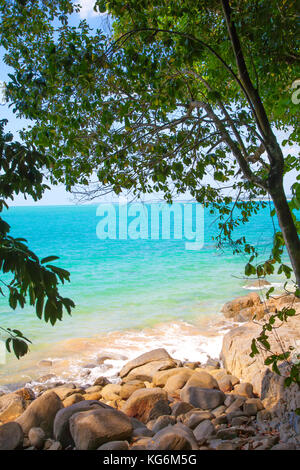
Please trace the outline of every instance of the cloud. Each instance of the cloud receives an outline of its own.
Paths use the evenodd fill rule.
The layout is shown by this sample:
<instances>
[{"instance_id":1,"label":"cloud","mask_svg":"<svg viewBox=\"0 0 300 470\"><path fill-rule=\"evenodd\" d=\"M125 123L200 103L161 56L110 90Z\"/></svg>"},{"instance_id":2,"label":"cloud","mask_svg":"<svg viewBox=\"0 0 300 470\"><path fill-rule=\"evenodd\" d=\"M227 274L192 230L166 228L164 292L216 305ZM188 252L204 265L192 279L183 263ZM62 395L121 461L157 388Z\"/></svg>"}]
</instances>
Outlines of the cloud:
<instances>
[{"instance_id":1,"label":"cloud","mask_svg":"<svg viewBox=\"0 0 300 470\"><path fill-rule=\"evenodd\" d=\"M81 19L85 19L93 17L102 16L106 15L106 13L100 13L95 11L94 9L95 1L97 0L79 0L79 1L75 3L80 3L81 7L79 14L79 15Z\"/></svg>"}]
</instances>

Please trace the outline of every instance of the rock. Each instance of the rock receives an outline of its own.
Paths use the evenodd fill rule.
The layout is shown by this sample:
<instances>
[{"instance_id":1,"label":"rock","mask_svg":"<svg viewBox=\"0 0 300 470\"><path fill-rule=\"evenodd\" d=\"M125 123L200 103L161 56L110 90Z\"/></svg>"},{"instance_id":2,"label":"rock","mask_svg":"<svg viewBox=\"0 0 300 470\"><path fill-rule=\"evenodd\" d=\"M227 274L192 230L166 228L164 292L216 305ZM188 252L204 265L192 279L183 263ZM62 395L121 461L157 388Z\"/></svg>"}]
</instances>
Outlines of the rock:
<instances>
[{"instance_id":1,"label":"rock","mask_svg":"<svg viewBox=\"0 0 300 470\"><path fill-rule=\"evenodd\" d=\"M183 363L183 367L193 369L193 370L197 368L198 367L200 367L201 363L199 362L189 362L187 361Z\"/></svg>"},{"instance_id":2,"label":"rock","mask_svg":"<svg viewBox=\"0 0 300 470\"><path fill-rule=\"evenodd\" d=\"M143 388L145 388L145 386L144 382L137 380L134 380L126 382L126 384L122 385L121 389L119 394L122 399L127 400L131 395L134 391Z\"/></svg>"},{"instance_id":3,"label":"rock","mask_svg":"<svg viewBox=\"0 0 300 470\"><path fill-rule=\"evenodd\" d=\"M105 386L102 388L101 393L103 399L108 401L111 400L116 400L120 398L120 396L119 394L121 390L121 385L117 384L109 384Z\"/></svg>"},{"instance_id":4,"label":"rock","mask_svg":"<svg viewBox=\"0 0 300 470\"><path fill-rule=\"evenodd\" d=\"M227 424L228 420L227 415L225 414L223 414L221 415L216 418L212 419L212 424L213 422L214 426L217 426L221 424Z\"/></svg>"},{"instance_id":5,"label":"rock","mask_svg":"<svg viewBox=\"0 0 300 470\"><path fill-rule=\"evenodd\" d=\"M54 441L48 449L50 451L55 451L62 450L62 446L60 442L56 441L55 442Z\"/></svg>"},{"instance_id":6,"label":"rock","mask_svg":"<svg viewBox=\"0 0 300 470\"><path fill-rule=\"evenodd\" d=\"M0 426L0 450L14 450L18 449L22 447L24 435L22 429L18 423L14 422L10 422Z\"/></svg>"},{"instance_id":7,"label":"rock","mask_svg":"<svg viewBox=\"0 0 300 470\"><path fill-rule=\"evenodd\" d=\"M134 380L145 381L152 382L153 378L158 371L160 371L174 368L176 365L175 361L171 359L164 359L166 360L153 361L141 366L135 368L131 370L129 374L122 379L123 383Z\"/></svg>"},{"instance_id":8,"label":"rock","mask_svg":"<svg viewBox=\"0 0 300 470\"><path fill-rule=\"evenodd\" d=\"M47 436L51 436L53 433L53 424L55 417L58 412L63 406L62 402L55 392L49 391L40 396L41 397L36 398L16 421L19 423L22 428L24 433L28 434L29 430L34 427L41 427Z\"/></svg>"},{"instance_id":9,"label":"rock","mask_svg":"<svg viewBox=\"0 0 300 470\"><path fill-rule=\"evenodd\" d=\"M63 402L64 407L68 407L73 405L73 404L77 403L86 399L88 399L86 395L82 396L84 395L76 393L66 398Z\"/></svg>"},{"instance_id":10,"label":"rock","mask_svg":"<svg viewBox=\"0 0 300 470\"><path fill-rule=\"evenodd\" d=\"M245 415L250 416L254 416L256 415L258 410L256 404L254 403L249 403L245 402L243 406L243 410L245 414Z\"/></svg>"},{"instance_id":11,"label":"rock","mask_svg":"<svg viewBox=\"0 0 300 470\"><path fill-rule=\"evenodd\" d=\"M175 404L171 406L172 412L171 414L176 417L177 417L188 412L194 408L194 406L189 403L182 401L178 402L175 403Z\"/></svg>"},{"instance_id":12,"label":"rock","mask_svg":"<svg viewBox=\"0 0 300 470\"><path fill-rule=\"evenodd\" d=\"M113 360L124 361L128 359L128 357L124 355L116 353L108 353L106 354L98 355L96 360L98 364L102 364L107 360Z\"/></svg>"},{"instance_id":13,"label":"rock","mask_svg":"<svg viewBox=\"0 0 300 470\"><path fill-rule=\"evenodd\" d=\"M135 451L138 450L147 450L147 446L152 442L152 439L148 437L149 438L145 437L146 438L141 438L139 439L131 446L131 450Z\"/></svg>"},{"instance_id":14,"label":"rock","mask_svg":"<svg viewBox=\"0 0 300 470\"><path fill-rule=\"evenodd\" d=\"M142 427L134 429L132 434L132 438L141 437L152 437L154 434L154 432L146 427Z\"/></svg>"},{"instance_id":15,"label":"rock","mask_svg":"<svg viewBox=\"0 0 300 470\"><path fill-rule=\"evenodd\" d=\"M110 441L130 439L133 429L130 419L123 413L115 409L103 408L99 408L89 411L85 411L74 414L69 420L70 426L70 431L77 450L91 450L96 449L103 444Z\"/></svg>"},{"instance_id":16,"label":"rock","mask_svg":"<svg viewBox=\"0 0 300 470\"><path fill-rule=\"evenodd\" d=\"M217 439L228 440L234 439L239 436L236 428L229 428L227 429L222 429L217 431L216 437Z\"/></svg>"},{"instance_id":17,"label":"rock","mask_svg":"<svg viewBox=\"0 0 300 470\"><path fill-rule=\"evenodd\" d=\"M238 443L233 442L230 440L223 440L217 445L215 449L220 451L229 450L234 450L238 449L239 446Z\"/></svg>"},{"instance_id":18,"label":"rock","mask_svg":"<svg viewBox=\"0 0 300 470\"><path fill-rule=\"evenodd\" d=\"M219 389L218 383L217 382L215 378L205 371L197 371L199 372L194 372L187 382L184 388L186 389L190 387L197 387L211 389Z\"/></svg>"},{"instance_id":19,"label":"rock","mask_svg":"<svg viewBox=\"0 0 300 470\"><path fill-rule=\"evenodd\" d=\"M204 363L204 367L213 367L215 369L219 369L220 367L220 363L218 359L214 359L209 356L208 357L208 358L205 364Z\"/></svg>"},{"instance_id":20,"label":"rock","mask_svg":"<svg viewBox=\"0 0 300 470\"><path fill-rule=\"evenodd\" d=\"M129 445L127 441L110 441L112 442L108 442L100 446L97 450L112 451L116 451L120 450L121 451L125 450L129 450Z\"/></svg>"},{"instance_id":21,"label":"rock","mask_svg":"<svg viewBox=\"0 0 300 470\"><path fill-rule=\"evenodd\" d=\"M174 425L176 422L176 418L173 416L168 415L164 415L159 417L158 417L150 428L153 432L155 434L159 432L162 429L170 425Z\"/></svg>"},{"instance_id":22,"label":"rock","mask_svg":"<svg viewBox=\"0 0 300 470\"><path fill-rule=\"evenodd\" d=\"M10 421L12 421L22 414L25 409L25 403L22 397L15 393L10 393L4 395L0 397L0 423L4 423Z\"/></svg>"},{"instance_id":23,"label":"rock","mask_svg":"<svg viewBox=\"0 0 300 470\"><path fill-rule=\"evenodd\" d=\"M87 393L83 395L83 399L86 400L100 400L103 396L101 392L96 392L92 393Z\"/></svg>"},{"instance_id":24,"label":"rock","mask_svg":"<svg viewBox=\"0 0 300 470\"><path fill-rule=\"evenodd\" d=\"M51 391L56 393L59 398L63 401L64 400L70 396L76 393L77 394L79 393L84 394L85 391L83 389L70 387L62 386L51 389Z\"/></svg>"},{"instance_id":25,"label":"rock","mask_svg":"<svg viewBox=\"0 0 300 470\"><path fill-rule=\"evenodd\" d=\"M230 413L238 410L241 409L241 408L246 400L245 399L244 397L238 397L240 398L236 398L227 409L226 412L227 414L231 414Z\"/></svg>"},{"instance_id":26,"label":"rock","mask_svg":"<svg viewBox=\"0 0 300 470\"><path fill-rule=\"evenodd\" d=\"M233 426L240 426L247 423L249 421L249 417L245 416L237 416L239 417L235 417L231 419L230 420L230 424Z\"/></svg>"},{"instance_id":27,"label":"rock","mask_svg":"<svg viewBox=\"0 0 300 470\"><path fill-rule=\"evenodd\" d=\"M86 394L99 392L101 391L103 387L102 387L98 385L96 386L91 386L86 388L85 391Z\"/></svg>"},{"instance_id":28,"label":"rock","mask_svg":"<svg viewBox=\"0 0 300 470\"><path fill-rule=\"evenodd\" d=\"M197 444L193 434L188 428L180 424L177 424L173 426L168 426L164 428L156 434L148 444L147 447L148 450L198 450Z\"/></svg>"},{"instance_id":29,"label":"rock","mask_svg":"<svg viewBox=\"0 0 300 470\"><path fill-rule=\"evenodd\" d=\"M94 410L100 408L112 408L107 405L101 402L97 401L82 401L82 402L74 404L68 408L64 408L59 411L55 417L54 424L54 436L57 441L61 442L63 448L70 446L74 446L74 442L70 432L69 423L69 419L76 413Z\"/></svg>"},{"instance_id":30,"label":"rock","mask_svg":"<svg viewBox=\"0 0 300 470\"><path fill-rule=\"evenodd\" d=\"M222 308L221 311L227 319L228 318L234 318L239 312L239 311L248 307L252 307L261 304L260 298L258 294L256 293L250 293L250 294L240 297L237 298L231 301L226 303Z\"/></svg>"},{"instance_id":31,"label":"rock","mask_svg":"<svg viewBox=\"0 0 300 470\"><path fill-rule=\"evenodd\" d=\"M110 384L109 380L105 377L101 376L99 377L95 380L95 381L93 385L95 386L99 386L104 387L106 385Z\"/></svg>"},{"instance_id":32,"label":"rock","mask_svg":"<svg viewBox=\"0 0 300 470\"><path fill-rule=\"evenodd\" d=\"M191 377L193 375L193 371L192 369L184 368L180 368L176 370L178 371L178 372L167 379L164 389L170 394L174 394L177 392L181 393L180 392L180 391Z\"/></svg>"},{"instance_id":33,"label":"rock","mask_svg":"<svg viewBox=\"0 0 300 470\"><path fill-rule=\"evenodd\" d=\"M160 348L148 352L141 355L125 364L121 370L120 373L120 377L124 377L129 374L130 371L136 368L144 365L151 362L155 361L159 361L171 359L170 355L169 355L165 349L161 348Z\"/></svg>"},{"instance_id":34,"label":"rock","mask_svg":"<svg viewBox=\"0 0 300 470\"><path fill-rule=\"evenodd\" d=\"M226 410L226 406L222 405L212 410L211 412L214 416L216 418L223 414L224 414L225 410Z\"/></svg>"},{"instance_id":35,"label":"rock","mask_svg":"<svg viewBox=\"0 0 300 470\"><path fill-rule=\"evenodd\" d=\"M50 360L42 360L38 362L38 366L43 367L51 367L53 364L54 363Z\"/></svg>"},{"instance_id":36,"label":"rock","mask_svg":"<svg viewBox=\"0 0 300 470\"><path fill-rule=\"evenodd\" d=\"M149 420L157 419L159 417L163 415L170 415L172 411L169 405L167 400L160 400L156 402L153 407L150 411L149 416Z\"/></svg>"},{"instance_id":37,"label":"rock","mask_svg":"<svg viewBox=\"0 0 300 470\"><path fill-rule=\"evenodd\" d=\"M158 371L158 372L154 374L152 381L153 385L159 387L164 387L166 384L168 379L174 375L176 375L180 372L184 371L188 371L187 374L191 374L194 372L190 369L186 368L170 368L170 369Z\"/></svg>"},{"instance_id":38,"label":"rock","mask_svg":"<svg viewBox=\"0 0 300 470\"><path fill-rule=\"evenodd\" d=\"M294 450L296 449L296 445L292 443L279 443L275 445L270 449L273 450Z\"/></svg>"},{"instance_id":39,"label":"rock","mask_svg":"<svg viewBox=\"0 0 300 470\"><path fill-rule=\"evenodd\" d=\"M205 440L214 434L215 430L214 426L208 418L207 420L203 420L200 424L197 425L193 432L195 437L198 443L199 442Z\"/></svg>"},{"instance_id":40,"label":"rock","mask_svg":"<svg viewBox=\"0 0 300 470\"><path fill-rule=\"evenodd\" d=\"M34 427L32 428L31 428L28 434L30 445L34 446L37 449L42 449L44 446L44 444L46 437L45 433L43 429L38 427Z\"/></svg>"},{"instance_id":41,"label":"rock","mask_svg":"<svg viewBox=\"0 0 300 470\"><path fill-rule=\"evenodd\" d=\"M233 386L231 380L230 381L230 376L226 375L227 376L224 376L220 379L218 381L218 385L220 390L224 392L224 393L229 392L233 390Z\"/></svg>"},{"instance_id":42,"label":"rock","mask_svg":"<svg viewBox=\"0 0 300 470\"><path fill-rule=\"evenodd\" d=\"M258 411L260 411L264 409L264 405L263 404L259 398L248 398L245 403L249 404L251 403L256 405Z\"/></svg>"},{"instance_id":43,"label":"rock","mask_svg":"<svg viewBox=\"0 0 300 470\"><path fill-rule=\"evenodd\" d=\"M184 424L191 429L195 429L202 421L207 420L211 420L215 417L214 416L213 414L207 411L196 411L191 414L185 419Z\"/></svg>"},{"instance_id":44,"label":"rock","mask_svg":"<svg viewBox=\"0 0 300 470\"><path fill-rule=\"evenodd\" d=\"M14 393L20 396L25 402L29 402L35 399L35 394L33 390L28 387L24 387L15 391Z\"/></svg>"},{"instance_id":45,"label":"rock","mask_svg":"<svg viewBox=\"0 0 300 470\"><path fill-rule=\"evenodd\" d=\"M225 399L224 404L227 408L228 407L237 399L233 396L235 395L230 394L232 395L227 395Z\"/></svg>"},{"instance_id":46,"label":"rock","mask_svg":"<svg viewBox=\"0 0 300 470\"><path fill-rule=\"evenodd\" d=\"M265 279L260 279L247 283L247 288L262 288L266 287L271 286L271 283Z\"/></svg>"},{"instance_id":47,"label":"rock","mask_svg":"<svg viewBox=\"0 0 300 470\"><path fill-rule=\"evenodd\" d=\"M180 398L184 401L189 403L196 407L200 408L204 410L208 410L213 409L223 404L225 399L224 393L218 390L205 388L195 387L191 386L189 387L185 387L181 392Z\"/></svg>"},{"instance_id":48,"label":"rock","mask_svg":"<svg viewBox=\"0 0 300 470\"><path fill-rule=\"evenodd\" d=\"M250 398L254 397L253 396L253 387L251 383L245 382L246 383L241 383L234 386L234 393L236 393L236 394Z\"/></svg>"},{"instance_id":49,"label":"rock","mask_svg":"<svg viewBox=\"0 0 300 470\"><path fill-rule=\"evenodd\" d=\"M127 401L122 408L122 411L129 416L134 417L145 423L149 420L149 416L152 409L156 402L167 399L167 393L163 390L159 388L155 388L149 389L144 388L135 391Z\"/></svg>"}]
</instances>

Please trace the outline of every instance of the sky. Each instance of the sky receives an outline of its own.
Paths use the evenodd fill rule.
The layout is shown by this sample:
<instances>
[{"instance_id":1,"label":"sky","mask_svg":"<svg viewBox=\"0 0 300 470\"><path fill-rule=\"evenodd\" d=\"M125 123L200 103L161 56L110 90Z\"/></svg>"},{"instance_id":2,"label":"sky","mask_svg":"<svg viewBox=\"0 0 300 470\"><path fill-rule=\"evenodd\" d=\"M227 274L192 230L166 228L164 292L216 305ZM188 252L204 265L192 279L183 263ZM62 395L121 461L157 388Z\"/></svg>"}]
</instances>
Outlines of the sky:
<instances>
[{"instance_id":1,"label":"sky","mask_svg":"<svg viewBox=\"0 0 300 470\"><path fill-rule=\"evenodd\" d=\"M66 191L63 185L51 187L51 190L46 191L43 197L40 201L36 202L29 198L26 201L22 195L16 196L14 201L10 205L22 206L27 205L66 205L78 203L74 196ZM106 28L108 23L107 15L95 12L93 8L95 0L81 0L80 2L82 7L79 14L74 13L73 21L75 25L80 19L86 19L91 27L102 27ZM18 119L7 104L0 104L0 119L7 118L9 123L5 131L11 131L17 139L17 132L30 123L24 119ZM0 47L0 81L9 81L8 73L14 72L3 62L4 49ZM291 185L295 180L296 173L291 173L285 177L285 187L288 194L290 193L289 189ZM297 155L300 150L296 148L284 147L284 154L290 153L296 155ZM277 133L279 140L281 140L286 137L283 133ZM105 200L112 199L117 199L109 195ZM93 204L98 201L92 201ZM157 198L161 198L160 194Z\"/></svg>"}]
</instances>

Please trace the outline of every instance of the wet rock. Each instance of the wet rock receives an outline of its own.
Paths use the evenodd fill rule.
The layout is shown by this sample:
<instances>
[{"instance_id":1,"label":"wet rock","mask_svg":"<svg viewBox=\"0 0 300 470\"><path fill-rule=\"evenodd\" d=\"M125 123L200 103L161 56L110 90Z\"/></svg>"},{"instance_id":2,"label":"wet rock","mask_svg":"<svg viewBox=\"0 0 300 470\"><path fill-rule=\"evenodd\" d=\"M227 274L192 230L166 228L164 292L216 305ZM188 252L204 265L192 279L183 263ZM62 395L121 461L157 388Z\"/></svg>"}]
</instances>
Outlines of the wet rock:
<instances>
[{"instance_id":1,"label":"wet rock","mask_svg":"<svg viewBox=\"0 0 300 470\"><path fill-rule=\"evenodd\" d=\"M123 413L115 409L99 408L89 411L85 411L74 414L69 420L70 426L70 431L77 450L91 450L96 449L103 444L110 441L123 440L130 439L133 429L130 419Z\"/></svg>"},{"instance_id":2,"label":"wet rock","mask_svg":"<svg viewBox=\"0 0 300 470\"><path fill-rule=\"evenodd\" d=\"M55 417L58 412L63 406L62 402L56 393L52 391L49 391L40 396L41 397L36 398L16 421L19 423L22 428L24 433L27 435L31 428L36 427L41 427L47 436L51 436L53 433L53 424Z\"/></svg>"},{"instance_id":3,"label":"wet rock","mask_svg":"<svg viewBox=\"0 0 300 470\"><path fill-rule=\"evenodd\" d=\"M225 399L224 393L218 390L205 388L195 387L191 386L183 389L181 393L180 398L184 401L189 403L196 407L200 408L204 410L210 410L215 408L223 404Z\"/></svg>"},{"instance_id":4,"label":"wet rock","mask_svg":"<svg viewBox=\"0 0 300 470\"><path fill-rule=\"evenodd\" d=\"M105 377L101 376L99 377L98 377L95 381L93 385L95 386L99 386L104 387L106 385L110 384L110 381Z\"/></svg>"},{"instance_id":5,"label":"wet rock","mask_svg":"<svg viewBox=\"0 0 300 470\"><path fill-rule=\"evenodd\" d=\"M24 435L22 429L18 423L14 422L10 422L0 426L0 450L14 450L18 449L22 447Z\"/></svg>"}]
</instances>

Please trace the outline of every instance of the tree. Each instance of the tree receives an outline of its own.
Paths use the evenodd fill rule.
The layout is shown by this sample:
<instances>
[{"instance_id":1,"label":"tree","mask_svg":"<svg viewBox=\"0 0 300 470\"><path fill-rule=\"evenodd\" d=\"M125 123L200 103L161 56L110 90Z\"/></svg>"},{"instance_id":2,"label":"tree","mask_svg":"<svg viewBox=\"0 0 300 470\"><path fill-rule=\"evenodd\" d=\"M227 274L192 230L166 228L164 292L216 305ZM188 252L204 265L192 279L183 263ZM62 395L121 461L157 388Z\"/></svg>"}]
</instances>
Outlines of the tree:
<instances>
[{"instance_id":1,"label":"tree","mask_svg":"<svg viewBox=\"0 0 300 470\"><path fill-rule=\"evenodd\" d=\"M1 295L7 296L9 305L12 309L23 308L27 302L35 308L37 316L54 325L57 320L62 320L64 308L69 315L75 306L71 299L62 296L59 292L59 284L70 280L70 273L66 270L52 264L59 257L51 256L41 259L32 251L28 248L26 239L20 238L15 238L10 235L10 226L0 217L0 269L2 273L0 291ZM22 194L26 197L30 196L36 201L40 199L48 186L43 182L45 170L49 170L52 164L51 158L37 151L34 146L29 146L13 141L13 135L4 131L7 119L1 119L0 125L0 213L4 208L8 208L8 201L14 199L15 194ZM5 328L0 326L0 333L4 334L6 342L6 347L9 352L13 350L18 359L27 353L30 341L19 329ZM26 2L17 2L20 6Z\"/></svg>"},{"instance_id":2,"label":"tree","mask_svg":"<svg viewBox=\"0 0 300 470\"><path fill-rule=\"evenodd\" d=\"M8 86L9 95L19 115L35 120L32 128L23 133L24 140L53 158L52 178L63 181L70 190L79 185L90 198L110 189L117 193L128 189L137 194L163 190L166 200L171 201L174 193L181 194L189 191L197 201L218 209L220 214L220 243L225 239L232 241L232 232L236 224L247 222L251 214L259 208L255 198L268 197L273 201L281 232L274 233L274 246L269 259L254 266L256 252L244 239L234 240L235 251L245 250L251 256L245 274L255 274L259 277L272 273L277 261L281 270L290 276L291 269L281 262L282 248L286 246L297 285L300 286L300 257L299 224L293 211L300 208L300 175L292 186L292 201L288 203L283 186L283 176L293 170L300 171L300 161L294 154L283 155L282 145L299 143L299 132L297 127L298 107L292 102L289 89L299 69L299 55L293 44L297 28L296 2L272 1L245 2L224 0L200 1L141 2L95 1L95 8L110 13L113 24L113 37L106 37L101 30L92 31L84 20L77 27L68 25L67 18L56 29L43 9L38 25L24 25L24 18L36 15L39 2L33 2L20 9L13 1L3 12L5 18L0 29L3 44L7 51L6 61L16 72ZM281 146L273 130L285 130L290 135ZM230 186L233 192L224 194L224 186ZM33 34L33 28L39 28L39 34ZM242 209L237 217L234 209ZM89 185L96 174L96 183Z\"/></svg>"}]
</instances>

